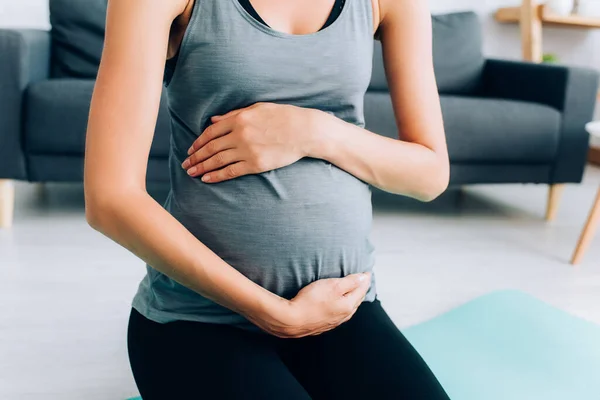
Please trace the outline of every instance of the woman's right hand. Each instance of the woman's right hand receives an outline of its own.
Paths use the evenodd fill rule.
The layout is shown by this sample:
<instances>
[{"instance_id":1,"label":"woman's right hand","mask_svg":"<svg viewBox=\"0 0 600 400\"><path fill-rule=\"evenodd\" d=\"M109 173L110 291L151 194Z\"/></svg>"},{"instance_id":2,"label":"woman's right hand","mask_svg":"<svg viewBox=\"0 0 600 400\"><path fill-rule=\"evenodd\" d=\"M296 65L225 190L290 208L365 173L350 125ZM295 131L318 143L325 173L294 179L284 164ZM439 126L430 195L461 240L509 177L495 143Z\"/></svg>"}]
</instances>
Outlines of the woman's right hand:
<instances>
[{"instance_id":1,"label":"woman's right hand","mask_svg":"<svg viewBox=\"0 0 600 400\"><path fill-rule=\"evenodd\" d=\"M278 337L287 338L298 338L306 336L317 335L330 330L349 320L363 301L371 283L371 272L348 275L343 278L332 278L318 280L306 286L291 300L284 302L279 310L268 318L250 318L255 324L268 333Z\"/></svg>"}]
</instances>

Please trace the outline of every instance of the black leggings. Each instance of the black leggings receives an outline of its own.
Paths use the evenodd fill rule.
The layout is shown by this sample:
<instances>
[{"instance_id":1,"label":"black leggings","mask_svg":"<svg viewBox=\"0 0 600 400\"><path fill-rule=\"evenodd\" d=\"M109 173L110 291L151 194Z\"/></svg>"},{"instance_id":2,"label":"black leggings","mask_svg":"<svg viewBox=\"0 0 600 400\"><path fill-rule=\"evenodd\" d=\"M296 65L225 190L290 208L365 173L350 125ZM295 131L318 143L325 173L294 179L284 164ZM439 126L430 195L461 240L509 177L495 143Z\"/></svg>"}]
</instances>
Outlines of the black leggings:
<instances>
[{"instance_id":1,"label":"black leggings","mask_svg":"<svg viewBox=\"0 0 600 400\"><path fill-rule=\"evenodd\" d=\"M391 321L378 300L363 303L351 320L324 334L298 339L282 339L266 334L247 331L225 325L181 321L163 324L150 321L133 309L130 317L128 335L128 346L130 361L136 383L144 400L241 399L259 400L334 399L388 399L449 400L448 396L421 357Z\"/></svg>"}]
</instances>

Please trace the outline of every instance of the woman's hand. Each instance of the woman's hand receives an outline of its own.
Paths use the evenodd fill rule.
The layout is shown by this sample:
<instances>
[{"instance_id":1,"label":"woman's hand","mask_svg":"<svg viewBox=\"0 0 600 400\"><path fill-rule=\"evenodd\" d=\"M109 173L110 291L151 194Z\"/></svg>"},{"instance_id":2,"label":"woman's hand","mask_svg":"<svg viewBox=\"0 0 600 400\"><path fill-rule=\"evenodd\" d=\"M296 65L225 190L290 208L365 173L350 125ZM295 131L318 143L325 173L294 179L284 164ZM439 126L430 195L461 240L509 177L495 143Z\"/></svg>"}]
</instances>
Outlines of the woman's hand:
<instances>
[{"instance_id":1,"label":"woman's hand","mask_svg":"<svg viewBox=\"0 0 600 400\"><path fill-rule=\"evenodd\" d=\"M283 308L267 318L255 318L247 316L249 320L268 333L283 338L297 338L314 335L318 335L332 329L349 320L363 301L371 283L371 273L359 273L340 278L323 279L316 281L305 287L291 300L286 302Z\"/></svg>"},{"instance_id":2,"label":"woman's hand","mask_svg":"<svg viewBox=\"0 0 600 400\"><path fill-rule=\"evenodd\" d=\"M257 103L249 107L232 111L222 116L211 117L213 124L208 127L191 146L188 152L189 157L181 164L192 177L202 176L204 182L216 183L249 174L256 174L287 166L308 155L306 151L309 133L311 132L310 125L317 110L272 103Z\"/></svg>"}]
</instances>

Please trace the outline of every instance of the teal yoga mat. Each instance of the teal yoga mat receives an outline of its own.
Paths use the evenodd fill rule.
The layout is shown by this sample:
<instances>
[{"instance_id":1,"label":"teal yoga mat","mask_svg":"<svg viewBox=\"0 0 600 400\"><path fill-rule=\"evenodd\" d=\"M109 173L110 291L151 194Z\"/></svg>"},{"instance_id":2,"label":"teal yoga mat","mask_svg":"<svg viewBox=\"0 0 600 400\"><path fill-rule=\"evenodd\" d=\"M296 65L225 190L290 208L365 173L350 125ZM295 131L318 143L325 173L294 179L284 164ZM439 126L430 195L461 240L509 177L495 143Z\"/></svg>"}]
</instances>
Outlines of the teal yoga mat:
<instances>
[{"instance_id":1,"label":"teal yoga mat","mask_svg":"<svg viewBox=\"0 0 600 400\"><path fill-rule=\"evenodd\" d=\"M499 291L480 297L426 322L404 330L406 336L422 355L442 384L452 400L600 400L600 326L576 317L553 307L527 294L516 291Z\"/></svg>"},{"instance_id":2,"label":"teal yoga mat","mask_svg":"<svg viewBox=\"0 0 600 400\"><path fill-rule=\"evenodd\" d=\"M568 314L524 293L516 291L502 291L483 296L429 321L407 329L404 333L425 359L444 387L452 400L600 400L600 326Z\"/></svg>"}]
</instances>

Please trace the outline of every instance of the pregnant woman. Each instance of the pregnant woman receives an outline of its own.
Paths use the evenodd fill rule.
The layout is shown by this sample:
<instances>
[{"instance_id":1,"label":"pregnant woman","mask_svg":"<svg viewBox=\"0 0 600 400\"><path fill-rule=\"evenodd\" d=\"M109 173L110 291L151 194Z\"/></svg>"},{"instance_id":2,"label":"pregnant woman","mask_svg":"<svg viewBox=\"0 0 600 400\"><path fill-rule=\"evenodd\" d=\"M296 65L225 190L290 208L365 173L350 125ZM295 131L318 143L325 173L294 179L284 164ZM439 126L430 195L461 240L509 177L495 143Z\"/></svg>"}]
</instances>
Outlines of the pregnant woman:
<instances>
[{"instance_id":1,"label":"pregnant woman","mask_svg":"<svg viewBox=\"0 0 600 400\"><path fill-rule=\"evenodd\" d=\"M109 0L105 46L92 102L86 145L85 176L86 216L90 225L146 261L147 272L133 301L128 330L128 350L134 378L144 399L448 399L447 395L420 356L390 320L378 300L373 270L375 250L369 240L372 218L370 186L429 202L448 185L449 167L438 95L433 71L430 15L425 1L406 0ZM374 38L382 42L386 73L399 132L397 140L364 130L363 99L370 81ZM161 206L147 193L144 180L163 84L167 89L172 131L169 156L171 185L166 202Z\"/></svg>"}]
</instances>

